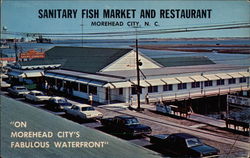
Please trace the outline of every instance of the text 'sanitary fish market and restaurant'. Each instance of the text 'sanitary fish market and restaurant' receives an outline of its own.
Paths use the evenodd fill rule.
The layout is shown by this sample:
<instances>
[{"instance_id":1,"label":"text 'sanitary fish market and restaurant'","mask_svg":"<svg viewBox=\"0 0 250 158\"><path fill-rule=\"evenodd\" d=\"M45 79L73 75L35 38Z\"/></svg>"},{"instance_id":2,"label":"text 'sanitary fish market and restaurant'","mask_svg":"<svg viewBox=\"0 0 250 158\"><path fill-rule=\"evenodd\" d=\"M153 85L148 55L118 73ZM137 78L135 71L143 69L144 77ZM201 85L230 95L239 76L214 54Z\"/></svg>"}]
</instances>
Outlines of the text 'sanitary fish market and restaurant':
<instances>
[{"instance_id":1,"label":"text 'sanitary fish market and restaurant'","mask_svg":"<svg viewBox=\"0 0 250 158\"><path fill-rule=\"evenodd\" d=\"M16 65L9 67L8 75L10 76L13 82L35 83L42 88L51 89L57 92L62 92L69 95L85 99L88 99L91 93L95 102L106 104L116 102L123 102L128 103L137 101L137 94L136 87L137 83L136 64L136 51L132 49L118 48L104 48L76 47L56 46L46 51L45 59L34 59L30 61L20 62ZM249 82L250 74L248 66L237 66L221 64L216 64L206 57L181 57L159 58L150 58L139 51L140 71L140 98L143 102L146 96L150 102L170 102L201 98L228 94L236 92L249 91Z\"/></svg>"}]
</instances>

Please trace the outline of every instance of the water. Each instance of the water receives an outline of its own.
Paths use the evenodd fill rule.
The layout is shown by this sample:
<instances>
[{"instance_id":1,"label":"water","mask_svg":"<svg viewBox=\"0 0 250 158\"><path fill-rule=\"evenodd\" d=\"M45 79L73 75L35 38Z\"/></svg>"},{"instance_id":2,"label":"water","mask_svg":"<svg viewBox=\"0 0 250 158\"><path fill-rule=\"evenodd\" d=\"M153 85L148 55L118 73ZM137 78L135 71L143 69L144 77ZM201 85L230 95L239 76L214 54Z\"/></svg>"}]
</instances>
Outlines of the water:
<instances>
[{"instance_id":1,"label":"water","mask_svg":"<svg viewBox=\"0 0 250 158\"><path fill-rule=\"evenodd\" d=\"M118 48L131 48L132 45L135 45L135 39L107 40L96 40L90 39L92 40L84 40L82 44L82 40L53 40L53 44L37 43L18 43L19 51L17 52L25 52L31 49L34 49L38 51L44 51L49 49L55 46L65 46L82 47L80 46L89 47L95 47ZM219 64L229 64L246 66L250 66L250 54L222 54L214 52L201 52L197 53L193 52L181 52L177 51L157 50L139 49L142 53L150 57L154 58L159 57L159 58L163 57L196 56L206 56L210 59ZM232 45L250 45L250 39L246 39L234 40L230 39L224 40L211 40L175 40L161 41L139 40L139 45L146 45L144 44L152 45L175 44L209 44ZM11 44L11 49L2 49L3 53L14 57L15 53L13 44ZM212 49L211 47L206 49Z\"/></svg>"}]
</instances>

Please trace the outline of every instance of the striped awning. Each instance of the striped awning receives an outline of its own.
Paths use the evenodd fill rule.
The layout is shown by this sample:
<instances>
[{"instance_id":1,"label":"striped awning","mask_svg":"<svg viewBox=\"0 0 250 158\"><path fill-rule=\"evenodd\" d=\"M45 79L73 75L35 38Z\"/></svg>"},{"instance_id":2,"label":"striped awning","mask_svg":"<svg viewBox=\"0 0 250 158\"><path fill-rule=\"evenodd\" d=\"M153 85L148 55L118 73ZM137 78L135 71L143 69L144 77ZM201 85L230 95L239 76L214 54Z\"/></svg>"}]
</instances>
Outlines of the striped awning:
<instances>
[{"instance_id":1,"label":"striped awning","mask_svg":"<svg viewBox=\"0 0 250 158\"><path fill-rule=\"evenodd\" d=\"M132 85L132 83L128 81L124 82L118 82L110 83L116 88L122 88L131 87Z\"/></svg>"},{"instance_id":2,"label":"striped awning","mask_svg":"<svg viewBox=\"0 0 250 158\"><path fill-rule=\"evenodd\" d=\"M221 79L228 79L233 78L231 76L225 73L219 73L221 74L216 74L216 76L217 76Z\"/></svg>"},{"instance_id":3,"label":"striped awning","mask_svg":"<svg viewBox=\"0 0 250 158\"><path fill-rule=\"evenodd\" d=\"M250 76L250 72L240 72L238 73L245 77L249 77Z\"/></svg>"},{"instance_id":4,"label":"striped awning","mask_svg":"<svg viewBox=\"0 0 250 158\"><path fill-rule=\"evenodd\" d=\"M188 83L196 81L192 79L193 78L187 77L176 77L176 79L180 81L182 83Z\"/></svg>"},{"instance_id":5,"label":"striped awning","mask_svg":"<svg viewBox=\"0 0 250 158\"><path fill-rule=\"evenodd\" d=\"M228 75L229 75L233 78L240 78L244 76L240 74L236 72L237 73L228 73Z\"/></svg>"},{"instance_id":6,"label":"striped awning","mask_svg":"<svg viewBox=\"0 0 250 158\"><path fill-rule=\"evenodd\" d=\"M208 79L200 75L195 75L197 76L190 76L190 78L191 78L196 82L198 82L207 81Z\"/></svg>"},{"instance_id":7,"label":"striped awning","mask_svg":"<svg viewBox=\"0 0 250 158\"><path fill-rule=\"evenodd\" d=\"M175 78L162 78L163 81L167 84L178 84L181 82Z\"/></svg>"},{"instance_id":8,"label":"striped awning","mask_svg":"<svg viewBox=\"0 0 250 158\"><path fill-rule=\"evenodd\" d=\"M202 75L209 80L217 80L221 79L217 76L213 74L209 75Z\"/></svg>"},{"instance_id":9,"label":"striped awning","mask_svg":"<svg viewBox=\"0 0 250 158\"><path fill-rule=\"evenodd\" d=\"M147 87L152 86L145 80L140 80L140 86L145 87ZM132 83L132 85L137 85L137 81L131 81Z\"/></svg>"},{"instance_id":10,"label":"striped awning","mask_svg":"<svg viewBox=\"0 0 250 158\"><path fill-rule=\"evenodd\" d=\"M160 79L152 79L150 80L146 80L151 86L155 86L163 85L167 84Z\"/></svg>"}]
</instances>

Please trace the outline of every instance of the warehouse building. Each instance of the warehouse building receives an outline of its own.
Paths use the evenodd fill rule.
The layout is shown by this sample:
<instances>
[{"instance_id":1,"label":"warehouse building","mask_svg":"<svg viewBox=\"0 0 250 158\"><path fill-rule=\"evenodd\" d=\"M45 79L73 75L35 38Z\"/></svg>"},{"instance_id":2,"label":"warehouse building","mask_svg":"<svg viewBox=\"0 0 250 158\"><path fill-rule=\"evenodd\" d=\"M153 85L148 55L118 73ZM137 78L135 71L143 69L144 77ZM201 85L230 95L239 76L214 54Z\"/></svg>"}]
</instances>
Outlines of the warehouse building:
<instances>
[{"instance_id":1,"label":"warehouse building","mask_svg":"<svg viewBox=\"0 0 250 158\"><path fill-rule=\"evenodd\" d=\"M93 95L94 101L102 103L123 102L127 102L136 101L136 94L135 85L137 84L136 71L136 63L135 56L136 52L132 49L116 48L98 48L76 47L68 47L56 46L46 52L46 59L37 59L27 62L20 63L21 67L25 67L30 69L35 68L39 65L59 66L51 70L44 71L45 81L48 87L66 94L88 99L89 95ZM139 59L142 64L140 67L141 100L144 101L146 94L151 102L164 101L181 100L191 98L198 98L206 96L211 96L222 95L234 92L245 91L249 90L249 78L250 76L249 67L243 66L236 66L216 64L205 57L181 57L159 58L150 58L139 52Z\"/></svg>"},{"instance_id":2,"label":"warehouse building","mask_svg":"<svg viewBox=\"0 0 250 158\"><path fill-rule=\"evenodd\" d=\"M65 92L71 95L83 98L88 99L89 95L93 95L94 101L102 103L121 102L127 102L136 101L136 93L135 86L137 82L135 67L135 51L131 49L97 48L67 47L55 47L46 52L47 60L52 60L59 59L64 60L61 69L46 71L45 76L49 86L59 91ZM141 77L140 85L142 86L141 91L141 100L145 101L145 95L149 96L150 101L181 100L187 98L197 98L205 96L213 96L246 90L249 90L249 67L214 64L213 62L205 57L196 57L150 58L139 52L139 58L142 63L140 67Z\"/></svg>"}]
</instances>

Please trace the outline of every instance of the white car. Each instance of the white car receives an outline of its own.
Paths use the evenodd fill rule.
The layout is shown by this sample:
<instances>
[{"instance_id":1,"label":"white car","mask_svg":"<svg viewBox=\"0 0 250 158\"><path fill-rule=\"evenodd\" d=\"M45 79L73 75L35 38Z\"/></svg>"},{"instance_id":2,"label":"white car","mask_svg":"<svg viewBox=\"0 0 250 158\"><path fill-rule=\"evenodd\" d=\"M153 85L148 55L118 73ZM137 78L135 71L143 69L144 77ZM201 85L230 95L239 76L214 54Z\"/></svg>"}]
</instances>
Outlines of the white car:
<instances>
[{"instance_id":1,"label":"white car","mask_svg":"<svg viewBox=\"0 0 250 158\"><path fill-rule=\"evenodd\" d=\"M25 99L30 101L37 102L42 102L47 101L52 97L50 96L46 96L43 92L35 90L30 91L28 94L25 95Z\"/></svg>"},{"instance_id":2,"label":"white car","mask_svg":"<svg viewBox=\"0 0 250 158\"><path fill-rule=\"evenodd\" d=\"M22 86L14 86L7 89L7 91L10 92L8 93L17 97L22 97L29 93L30 92L26 87Z\"/></svg>"},{"instance_id":3,"label":"white car","mask_svg":"<svg viewBox=\"0 0 250 158\"><path fill-rule=\"evenodd\" d=\"M65 108L66 115L67 114L73 116L79 119L99 119L103 117L103 114L100 112L96 110L91 106L86 104L80 104L78 105L74 105L70 108Z\"/></svg>"},{"instance_id":4,"label":"white car","mask_svg":"<svg viewBox=\"0 0 250 158\"><path fill-rule=\"evenodd\" d=\"M1 89L6 89L11 87L12 86L8 83L4 81L0 81L1 83L1 87L0 85Z\"/></svg>"}]
</instances>

